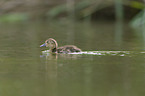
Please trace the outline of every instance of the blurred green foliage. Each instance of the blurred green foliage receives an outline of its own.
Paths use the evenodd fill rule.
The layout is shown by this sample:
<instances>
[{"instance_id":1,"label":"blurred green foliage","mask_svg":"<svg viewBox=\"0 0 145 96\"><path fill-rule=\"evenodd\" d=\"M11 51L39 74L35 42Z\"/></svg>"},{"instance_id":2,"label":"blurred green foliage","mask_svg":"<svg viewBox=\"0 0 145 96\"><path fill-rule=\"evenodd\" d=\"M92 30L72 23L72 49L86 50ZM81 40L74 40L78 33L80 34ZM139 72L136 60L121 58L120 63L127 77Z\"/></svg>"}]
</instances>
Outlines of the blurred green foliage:
<instances>
[{"instance_id":1,"label":"blurred green foliage","mask_svg":"<svg viewBox=\"0 0 145 96\"><path fill-rule=\"evenodd\" d=\"M138 9L139 9L143 10L141 11L137 14L136 13L136 17L135 15L134 17L131 21L130 23L132 27L136 27L143 26L145 23L145 16L144 18L145 12L145 5L143 3L135 1L132 1L131 6Z\"/></svg>"},{"instance_id":2,"label":"blurred green foliage","mask_svg":"<svg viewBox=\"0 0 145 96\"><path fill-rule=\"evenodd\" d=\"M145 5L143 3L135 1L131 1L131 5L130 3L131 7L139 9L141 9L145 8Z\"/></svg>"},{"instance_id":3,"label":"blurred green foliage","mask_svg":"<svg viewBox=\"0 0 145 96\"><path fill-rule=\"evenodd\" d=\"M66 3L72 3L70 2L69 2L61 4L56 5L50 8L49 10L45 11L44 10L44 14L41 14L42 12L39 13L39 11L27 13L18 13L20 12L13 13L9 13L0 15L0 22L17 22L26 21L34 16L38 15L39 18L43 18L45 16L39 16L42 15L46 15L47 19L51 19L63 16L66 17L70 15L71 15L75 14L74 15L77 19L84 18L91 16L92 14L97 12L101 10L106 8L108 10L108 14L113 10L108 8L108 7L113 6L115 5L114 1L108 2L99 1L95 1L95 0L90 2L89 0L83 0L79 2L75 2L72 6L67 6L70 5ZM143 10L145 7L145 6L142 2L136 1L125 1L121 0L121 5L126 6L132 8L132 10L136 9ZM131 21L131 25L136 26L137 26L142 23L144 23L145 22L141 22L143 18L144 11L142 11L138 14L136 14L136 15ZM130 14L130 12L126 13L129 14ZM72 13L70 12L69 11L72 11ZM115 14L118 12L114 11L117 12L113 14ZM125 10L124 8L123 10ZM119 13L121 13L120 11ZM74 8L71 8L72 7ZM70 10L69 9L70 7ZM105 18L105 15L104 16Z\"/></svg>"},{"instance_id":4,"label":"blurred green foliage","mask_svg":"<svg viewBox=\"0 0 145 96\"><path fill-rule=\"evenodd\" d=\"M5 14L0 16L0 22L19 22L28 20L29 16L27 14L21 13L13 13L11 14Z\"/></svg>"},{"instance_id":5,"label":"blurred green foliage","mask_svg":"<svg viewBox=\"0 0 145 96\"><path fill-rule=\"evenodd\" d=\"M66 5L59 5L61 6L57 6L53 8L49 11L47 15L51 17L55 17L59 15L61 13L65 11L66 11Z\"/></svg>"},{"instance_id":6,"label":"blurred green foliage","mask_svg":"<svg viewBox=\"0 0 145 96\"><path fill-rule=\"evenodd\" d=\"M130 6L134 8L135 8L143 10L141 11L137 14L136 13L136 17L135 15L134 17L131 21L130 23L132 27L137 27L141 26L145 24L145 20L144 16L145 12L144 9L145 11L145 5L143 3L135 1L132 1Z\"/></svg>"},{"instance_id":7,"label":"blurred green foliage","mask_svg":"<svg viewBox=\"0 0 145 96\"><path fill-rule=\"evenodd\" d=\"M130 23L132 27L138 27L143 25L144 23L145 25L145 19L144 21L145 18L143 17L144 15L144 10L143 10L137 14L131 21Z\"/></svg>"},{"instance_id":8,"label":"blurred green foliage","mask_svg":"<svg viewBox=\"0 0 145 96\"><path fill-rule=\"evenodd\" d=\"M66 5L67 4L61 4L63 5L58 5L50 9L49 13L48 11L48 16L52 17L56 17L60 15L61 14L67 13L68 9ZM76 3L74 6L75 13L80 15L83 16L85 16L83 15L87 13L83 12L86 8L92 5L92 2L86 1L81 1L83 2Z\"/></svg>"}]
</instances>

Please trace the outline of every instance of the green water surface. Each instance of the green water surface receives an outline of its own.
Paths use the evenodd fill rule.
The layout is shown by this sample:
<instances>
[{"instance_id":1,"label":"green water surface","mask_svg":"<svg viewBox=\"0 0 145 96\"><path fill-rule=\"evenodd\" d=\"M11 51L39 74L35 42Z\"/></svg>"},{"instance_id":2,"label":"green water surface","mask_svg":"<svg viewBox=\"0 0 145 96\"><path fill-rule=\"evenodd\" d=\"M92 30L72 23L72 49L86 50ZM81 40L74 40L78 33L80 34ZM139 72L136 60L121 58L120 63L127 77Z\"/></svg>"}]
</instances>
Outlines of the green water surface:
<instances>
[{"instance_id":1,"label":"green water surface","mask_svg":"<svg viewBox=\"0 0 145 96\"><path fill-rule=\"evenodd\" d=\"M0 27L0 91L0 95L3 96L144 96L145 92L145 56L143 48L143 43L140 37L138 37L127 25L124 29L122 39L117 43L115 37L115 23L111 22L105 22L93 24L89 26L83 22L74 24L69 24L65 22L53 22L49 23L41 22L13 24L1 24ZM117 55L108 53L103 55L85 54L44 54L41 52L48 49L46 48L39 48L40 44L44 43L45 40L50 37L55 38L58 42L60 46L69 44L73 44L85 51L89 51L110 52L114 51L125 52Z\"/></svg>"}]
</instances>

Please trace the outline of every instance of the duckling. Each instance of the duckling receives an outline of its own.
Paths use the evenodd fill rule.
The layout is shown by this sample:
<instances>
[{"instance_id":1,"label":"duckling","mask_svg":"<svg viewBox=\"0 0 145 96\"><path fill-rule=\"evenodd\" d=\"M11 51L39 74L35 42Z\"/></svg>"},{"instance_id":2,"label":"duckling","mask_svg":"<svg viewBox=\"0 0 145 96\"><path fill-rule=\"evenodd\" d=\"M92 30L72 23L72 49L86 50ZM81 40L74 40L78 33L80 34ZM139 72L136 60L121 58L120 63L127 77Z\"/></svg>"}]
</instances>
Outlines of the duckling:
<instances>
[{"instance_id":1,"label":"duckling","mask_svg":"<svg viewBox=\"0 0 145 96\"><path fill-rule=\"evenodd\" d=\"M60 47L58 47L58 44L56 40L52 38L50 38L46 40L44 44L40 45L40 47L47 46L45 47L49 47L49 52L56 53L70 53L77 52L81 52L81 49L73 45L67 45Z\"/></svg>"}]
</instances>

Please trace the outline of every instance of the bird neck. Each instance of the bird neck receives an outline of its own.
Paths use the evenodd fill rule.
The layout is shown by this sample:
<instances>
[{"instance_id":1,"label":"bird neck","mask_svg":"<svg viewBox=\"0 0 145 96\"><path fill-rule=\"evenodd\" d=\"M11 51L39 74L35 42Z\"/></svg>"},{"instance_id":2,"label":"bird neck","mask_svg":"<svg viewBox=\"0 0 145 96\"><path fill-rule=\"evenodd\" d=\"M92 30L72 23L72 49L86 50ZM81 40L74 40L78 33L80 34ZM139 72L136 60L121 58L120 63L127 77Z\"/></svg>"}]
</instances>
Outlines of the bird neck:
<instances>
[{"instance_id":1,"label":"bird neck","mask_svg":"<svg viewBox=\"0 0 145 96\"><path fill-rule=\"evenodd\" d=\"M53 43L53 44L50 48L50 52L57 52L57 49L58 45L56 40L52 39Z\"/></svg>"}]
</instances>

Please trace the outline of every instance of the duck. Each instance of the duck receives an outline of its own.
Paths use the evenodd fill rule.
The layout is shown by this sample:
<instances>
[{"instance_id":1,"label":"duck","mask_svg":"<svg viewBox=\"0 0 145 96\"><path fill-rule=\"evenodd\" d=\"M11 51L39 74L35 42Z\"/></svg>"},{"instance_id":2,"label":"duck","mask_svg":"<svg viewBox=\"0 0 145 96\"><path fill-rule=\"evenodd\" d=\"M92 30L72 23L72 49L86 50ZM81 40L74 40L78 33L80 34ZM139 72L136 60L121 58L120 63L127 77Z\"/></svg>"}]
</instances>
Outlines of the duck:
<instances>
[{"instance_id":1,"label":"duck","mask_svg":"<svg viewBox=\"0 0 145 96\"><path fill-rule=\"evenodd\" d=\"M68 53L81 52L82 50L76 46L74 45L67 45L60 47L58 47L58 44L56 40L52 38L50 38L46 40L44 44L40 45L40 47L44 47L44 46L49 48L49 52L54 53Z\"/></svg>"}]
</instances>

